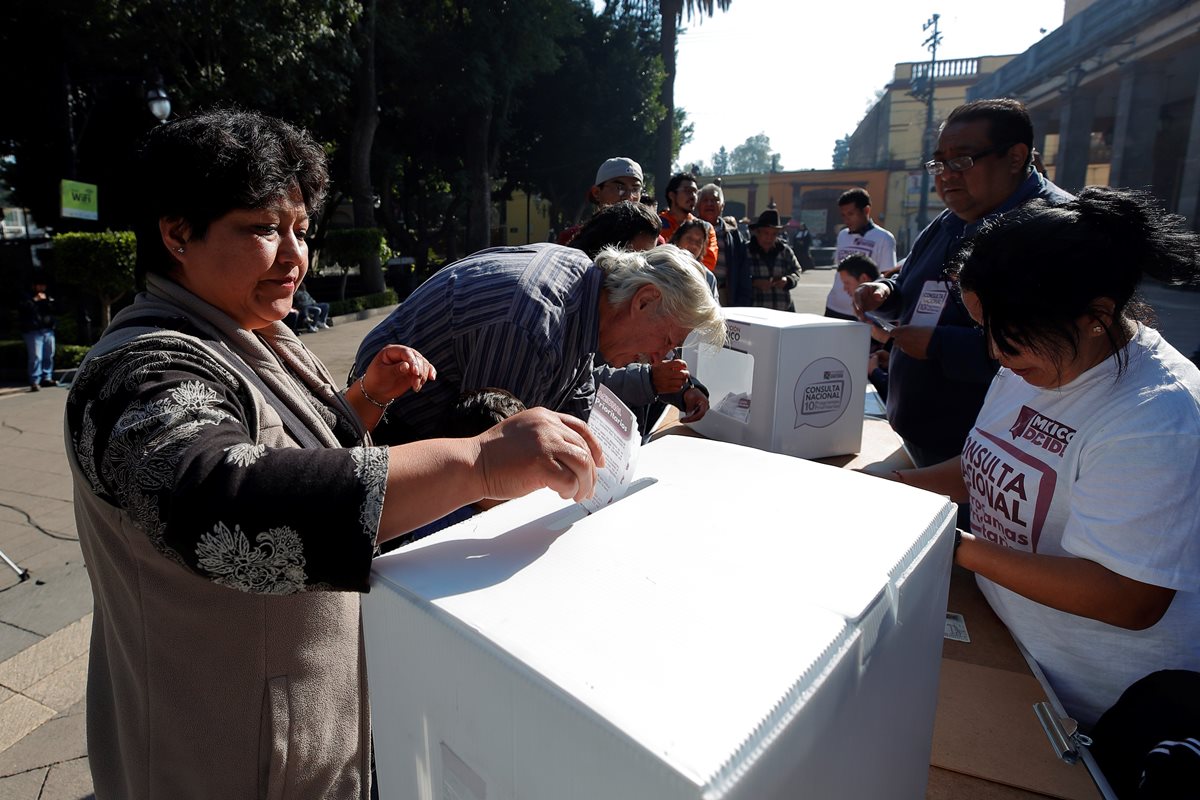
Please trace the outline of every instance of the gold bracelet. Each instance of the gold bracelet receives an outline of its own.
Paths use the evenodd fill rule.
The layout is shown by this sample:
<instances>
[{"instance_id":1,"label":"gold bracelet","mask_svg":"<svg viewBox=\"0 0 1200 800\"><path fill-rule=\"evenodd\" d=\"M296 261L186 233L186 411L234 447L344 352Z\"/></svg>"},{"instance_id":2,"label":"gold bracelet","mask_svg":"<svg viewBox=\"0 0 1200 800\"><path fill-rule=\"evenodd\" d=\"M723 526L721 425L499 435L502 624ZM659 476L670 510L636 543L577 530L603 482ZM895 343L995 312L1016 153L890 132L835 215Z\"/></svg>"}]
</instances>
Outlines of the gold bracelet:
<instances>
[{"instance_id":1,"label":"gold bracelet","mask_svg":"<svg viewBox=\"0 0 1200 800\"><path fill-rule=\"evenodd\" d=\"M386 402L388 403L380 403L370 396L365 390L365 373L357 382L360 388L360 392L365 399L379 409L385 413L395 398Z\"/></svg>"}]
</instances>

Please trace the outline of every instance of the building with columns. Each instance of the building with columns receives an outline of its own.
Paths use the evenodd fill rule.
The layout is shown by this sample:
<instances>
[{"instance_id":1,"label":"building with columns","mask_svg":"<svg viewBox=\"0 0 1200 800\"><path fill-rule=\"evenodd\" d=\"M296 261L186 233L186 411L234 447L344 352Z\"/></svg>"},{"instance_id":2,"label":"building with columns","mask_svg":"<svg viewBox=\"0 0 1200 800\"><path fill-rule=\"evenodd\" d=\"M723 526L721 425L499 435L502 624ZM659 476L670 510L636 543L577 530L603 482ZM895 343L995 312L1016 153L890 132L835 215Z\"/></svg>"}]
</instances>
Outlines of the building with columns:
<instances>
[{"instance_id":1,"label":"building with columns","mask_svg":"<svg viewBox=\"0 0 1200 800\"><path fill-rule=\"evenodd\" d=\"M1060 186L1073 191L1090 184L1149 188L1169 209L1186 217L1200 231L1200 103L1196 103L1200 81L1200 0L1066 0L1063 25L969 89L967 98L1013 97L1024 101L1033 116L1036 148L1043 153L1049 176Z\"/></svg>"}]
</instances>

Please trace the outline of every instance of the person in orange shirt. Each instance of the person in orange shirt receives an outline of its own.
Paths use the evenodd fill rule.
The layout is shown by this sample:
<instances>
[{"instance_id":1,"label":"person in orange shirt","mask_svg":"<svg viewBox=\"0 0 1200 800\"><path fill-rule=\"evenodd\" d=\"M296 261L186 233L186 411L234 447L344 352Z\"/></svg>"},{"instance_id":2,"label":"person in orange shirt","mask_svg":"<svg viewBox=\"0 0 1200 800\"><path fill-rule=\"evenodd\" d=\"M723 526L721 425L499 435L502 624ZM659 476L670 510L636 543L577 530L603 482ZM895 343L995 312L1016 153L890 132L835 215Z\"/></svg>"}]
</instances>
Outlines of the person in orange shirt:
<instances>
[{"instance_id":1,"label":"person in orange shirt","mask_svg":"<svg viewBox=\"0 0 1200 800\"><path fill-rule=\"evenodd\" d=\"M664 194L669 208L659 213L663 221L661 235L669 240L679 225L685 221L699 219L693 215L698 197L698 186L696 177L689 173L676 173L668 183ZM709 223L705 222L707 229L707 243L699 260L710 271L716 267L718 256L718 246L715 231Z\"/></svg>"}]
</instances>

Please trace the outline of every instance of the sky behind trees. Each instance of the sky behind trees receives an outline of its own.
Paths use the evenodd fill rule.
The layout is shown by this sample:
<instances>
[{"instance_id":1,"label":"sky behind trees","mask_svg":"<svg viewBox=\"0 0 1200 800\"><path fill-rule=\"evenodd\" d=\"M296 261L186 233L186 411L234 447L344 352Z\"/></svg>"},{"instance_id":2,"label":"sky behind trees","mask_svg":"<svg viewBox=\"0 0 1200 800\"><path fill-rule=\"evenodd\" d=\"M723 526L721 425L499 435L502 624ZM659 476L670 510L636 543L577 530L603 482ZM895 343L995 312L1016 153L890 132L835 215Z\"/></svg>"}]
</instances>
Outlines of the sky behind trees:
<instances>
[{"instance_id":1,"label":"sky behind trees","mask_svg":"<svg viewBox=\"0 0 1200 800\"><path fill-rule=\"evenodd\" d=\"M690 24L679 40L675 102L694 126L692 141L683 147L678 161L712 163L712 155L723 145L730 151L756 134L765 132L784 169L829 168L836 139L854 130L880 90L891 80L896 62L928 60L922 25L936 12L942 37L938 60L1022 52L1062 23L1064 0L1011 0L1001 5L963 0L864 0L855 4L798 2L794 0L733 0L729 10Z\"/></svg>"}]
</instances>

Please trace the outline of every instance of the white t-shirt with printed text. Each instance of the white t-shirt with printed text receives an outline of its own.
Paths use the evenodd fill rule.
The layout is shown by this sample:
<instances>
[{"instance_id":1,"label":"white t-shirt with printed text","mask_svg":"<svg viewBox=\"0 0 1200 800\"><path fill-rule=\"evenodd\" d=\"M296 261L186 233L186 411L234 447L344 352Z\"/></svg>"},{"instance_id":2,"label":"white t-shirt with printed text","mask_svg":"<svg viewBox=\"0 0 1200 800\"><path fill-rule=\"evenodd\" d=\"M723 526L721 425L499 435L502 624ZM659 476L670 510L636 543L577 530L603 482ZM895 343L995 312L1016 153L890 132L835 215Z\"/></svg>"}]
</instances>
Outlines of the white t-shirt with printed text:
<instances>
[{"instance_id":1,"label":"white t-shirt with printed text","mask_svg":"<svg viewBox=\"0 0 1200 800\"><path fill-rule=\"evenodd\" d=\"M874 224L863 234L852 234L848 228L843 228L838 232L836 245L835 270L833 284L827 297L826 307L840 313L853 316L854 312L851 298L845 291L836 272L836 265L849 254L858 253L868 256L875 262L881 273L894 268L896 247L894 235Z\"/></svg>"},{"instance_id":2,"label":"white t-shirt with printed text","mask_svg":"<svg viewBox=\"0 0 1200 800\"><path fill-rule=\"evenodd\" d=\"M1135 681L1159 669L1200 670L1200 371L1151 329L1142 326L1128 346L1128 369L1117 378L1114 356L1059 389L1036 389L1006 368L998 371L963 450L962 470L970 496L971 530L978 536L1025 552L1090 559L1119 574L1149 584L1176 589L1176 596L1162 619L1145 631L1132 631L1042 606L980 577L977 582L991 606L1040 665L1069 714L1089 726Z\"/></svg>"}]
</instances>

